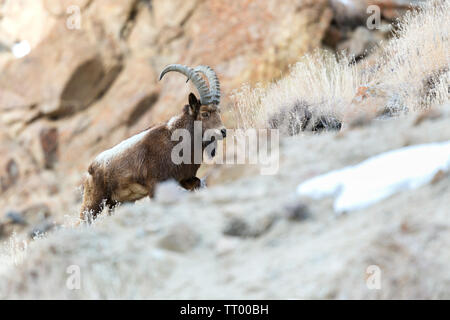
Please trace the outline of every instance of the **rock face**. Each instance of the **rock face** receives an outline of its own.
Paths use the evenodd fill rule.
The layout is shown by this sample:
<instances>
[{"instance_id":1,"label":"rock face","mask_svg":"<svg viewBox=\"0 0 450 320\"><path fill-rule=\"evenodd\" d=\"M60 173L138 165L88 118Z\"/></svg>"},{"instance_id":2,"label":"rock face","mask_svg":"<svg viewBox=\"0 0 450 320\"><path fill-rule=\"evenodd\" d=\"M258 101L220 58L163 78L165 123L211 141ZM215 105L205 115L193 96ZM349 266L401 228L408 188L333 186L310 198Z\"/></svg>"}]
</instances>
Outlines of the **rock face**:
<instances>
[{"instance_id":1,"label":"rock face","mask_svg":"<svg viewBox=\"0 0 450 320\"><path fill-rule=\"evenodd\" d=\"M27 203L32 205L34 197L49 203L59 192L65 195L55 211L66 211L79 202L80 194L74 191L89 163L96 154L133 134L178 112L186 100L187 94L194 89L175 76L165 79L162 84L157 83L157 75L167 63L210 64L219 74L224 94L223 105L227 105L227 95L245 81L269 80L278 76L301 55L320 46L324 34L332 18L332 13L327 0L245 2L220 0L206 1L125 0L121 1L96 0L53 1L49 0L25 0L0 2L0 94L0 147L8 156L0 161L0 208L6 200L10 209L19 210ZM16 59L11 52L11 46L20 41L26 41L32 50L24 58Z\"/></svg>"},{"instance_id":2,"label":"rock face","mask_svg":"<svg viewBox=\"0 0 450 320\"><path fill-rule=\"evenodd\" d=\"M405 12L410 9L418 6L422 3L426 2L426 0L330 0L330 3L335 13L335 19L339 24L348 25L354 25L365 24L368 17L375 12L368 10L368 6L377 6L380 10L380 17L389 20L393 20L401 16Z\"/></svg>"}]
</instances>

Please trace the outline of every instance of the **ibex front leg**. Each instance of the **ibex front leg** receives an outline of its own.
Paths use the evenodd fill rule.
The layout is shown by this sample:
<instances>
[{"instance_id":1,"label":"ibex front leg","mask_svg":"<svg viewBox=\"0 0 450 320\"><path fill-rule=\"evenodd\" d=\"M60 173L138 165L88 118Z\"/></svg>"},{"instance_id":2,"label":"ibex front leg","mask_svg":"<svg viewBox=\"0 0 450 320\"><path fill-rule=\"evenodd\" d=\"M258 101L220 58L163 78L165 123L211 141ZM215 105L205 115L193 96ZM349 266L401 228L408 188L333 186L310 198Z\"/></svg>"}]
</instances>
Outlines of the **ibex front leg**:
<instances>
[{"instance_id":1,"label":"ibex front leg","mask_svg":"<svg viewBox=\"0 0 450 320\"><path fill-rule=\"evenodd\" d=\"M201 181L200 179L196 177L194 177L180 181L180 185L185 189L192 191L200 188L201 186Z\"/></svg>"},{"instance_id":2,"label":"ibex front leg","mask_svg":"<svg viewBox=\"0 0 450 320\"><path fill-rule=\"evenodd\" d=\"M105 198L106 198L102 192L102 188L97 187L94 182L92 176L88 176L84 182L84 186L83 201L80 212L80 220L85 221L91 223L103 209L103 203Z\"/></svg>"}]
</instances>

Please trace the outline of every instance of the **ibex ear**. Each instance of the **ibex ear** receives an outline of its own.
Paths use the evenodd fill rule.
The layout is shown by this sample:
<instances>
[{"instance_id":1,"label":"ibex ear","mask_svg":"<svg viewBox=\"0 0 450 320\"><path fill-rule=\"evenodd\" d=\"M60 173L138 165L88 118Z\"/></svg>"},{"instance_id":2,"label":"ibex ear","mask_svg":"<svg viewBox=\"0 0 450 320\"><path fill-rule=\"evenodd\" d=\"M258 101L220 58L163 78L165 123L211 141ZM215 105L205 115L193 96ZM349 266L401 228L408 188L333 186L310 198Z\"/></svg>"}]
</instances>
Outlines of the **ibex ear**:
<instances>
[{"instance_id":1,"label":"ibex ear","mask_svg":"<svg viewBox=\"0 0 450 320\"><path fill-rule=\"evenodd\" d=\"M199 109L201 105L200 101L196 98L195 94L191 93L189 95L189 102L190 110L192 114L198 113Z\"/></svg>"}]
</instances>

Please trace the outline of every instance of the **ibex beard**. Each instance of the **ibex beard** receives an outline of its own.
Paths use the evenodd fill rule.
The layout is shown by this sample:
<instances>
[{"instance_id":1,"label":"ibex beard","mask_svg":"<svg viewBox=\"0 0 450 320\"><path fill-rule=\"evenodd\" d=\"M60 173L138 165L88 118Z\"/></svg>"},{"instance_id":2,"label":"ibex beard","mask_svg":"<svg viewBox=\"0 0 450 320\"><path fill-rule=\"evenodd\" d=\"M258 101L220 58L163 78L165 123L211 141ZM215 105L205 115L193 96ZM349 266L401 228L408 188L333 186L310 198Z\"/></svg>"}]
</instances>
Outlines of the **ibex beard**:
<instances>
[{"instance_id":1,"label":"ibex beard","mask_svg":"<svg viewBox=\"0 0 450 320\"><path fill-rule=\"evenodd\" d=\"M114 147L99 154L88 168L88 173L84 181L84 192L80 215L80 219L85 221L90 222L106 207L111 210L117 203L132 202L147 196L153 198L156 185L160 182L172 179L178 182L180 186L188 190L195 190L201 186L201 180L195 176L202 162L203 152L207 147L218 140L226 137L226 130L222 122L219 105L220 101L220 86L215 72L207 66L200 66L193 68L181 65L170 65L161 72L160 80L168 71L177 71L187 76L197 88L200 94L200 100L191 92L188 99L189 103L183 107L182 112L165 123L150 128L120 143ZM180 141L172 137L178 132L185 132L190 133L184 138L191 139L190 143L192 147L191 158L180 163L173 161L173 151ZM201 143L200 159L198 159L199 152L194 152L198 137L196 127L197 123L201 123L201 142L205 134L210 137L210 142ZM204 74L208 80L209 88L200 74Z\"/></svg>"}]
</instances>

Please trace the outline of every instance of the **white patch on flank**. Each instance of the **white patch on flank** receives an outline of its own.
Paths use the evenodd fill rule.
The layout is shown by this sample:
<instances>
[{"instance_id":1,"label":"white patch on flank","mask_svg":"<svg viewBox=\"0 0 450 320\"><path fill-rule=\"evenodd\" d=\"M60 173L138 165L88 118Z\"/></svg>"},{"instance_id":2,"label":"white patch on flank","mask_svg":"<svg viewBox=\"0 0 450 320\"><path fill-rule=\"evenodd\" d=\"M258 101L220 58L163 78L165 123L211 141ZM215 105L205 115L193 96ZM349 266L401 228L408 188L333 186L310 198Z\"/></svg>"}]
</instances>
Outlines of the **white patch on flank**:
<instances>
[{"instance_id":1,"label":"white patch on flank","mask_svg":"<svg viewBox=\"0 0 450 320\"><path fill-rule=\"evenodd\" d=\"M366 160L357 165L347 167L324 174L306 181L297 187L297 194L317 199L329 196L336 196L334 203L334 210L339 213L365 208L390 196L400 191L414 189L429 183L440 169L445 172L450 171L450 141L440 143L435 143L406 147L377 155Z\"/></svg>"},{"instance_id":2,"label":"white patch on flank","mask_svg":"<svg viewBox=\"0 0 450 320\"><path fill-rule=\"evenodd\" d=\"M96 162L102 162L106 164L112 159L117 156L121 154L138 143L138 142L142 140L149 131L151 129L148 129L125 140L120 143L112 148L105 151L98 155L95 159Z\"/></svg>"},{"instance_id":3,"label":"white patch on flank","mask_svg":"<svg viewBox=\"0 0 450 320\"><path fill-rule=\"evenodd\" d=\"M174 116L168 121L167 125L169 129L172 129L173 126L177 121L178 120L180 119L180 115L176 115L178 116Z\"/></svg>"}]
</instances>

